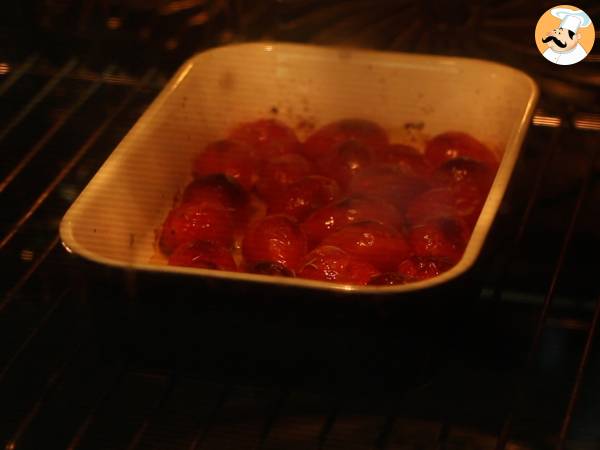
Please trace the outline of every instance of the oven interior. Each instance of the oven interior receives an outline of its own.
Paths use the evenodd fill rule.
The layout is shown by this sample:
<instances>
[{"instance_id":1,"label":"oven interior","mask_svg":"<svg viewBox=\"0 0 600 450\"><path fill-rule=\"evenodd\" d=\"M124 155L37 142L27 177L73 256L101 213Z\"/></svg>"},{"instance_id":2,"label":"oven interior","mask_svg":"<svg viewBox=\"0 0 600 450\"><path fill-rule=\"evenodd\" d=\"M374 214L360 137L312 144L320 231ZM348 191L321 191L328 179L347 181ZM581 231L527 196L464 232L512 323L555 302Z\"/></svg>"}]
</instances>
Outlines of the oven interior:
<instances>
[{"instance_id":1,"label":"oven interior","mask_svg":"<svg viewBox=\"0 0 600 450\"><path fill-rule=\"evenodd\" d=\"M600 314L597 255L600 250L600 190L598 150L600 146L600 43L582 64L560 70L540 58L531 42L537 17L552 5L532 2L464 1L441 5L436 2L273 0L155 0L150 2L95 0L33 0L3 4L0 25L0 194L3 205L0 223L0 290L0 442L4 448L133 449L492 449L597 448L600 444L600 348L594 340ZM167 284L160 290L142 290L138 274L100 269L66 252L60 244L57 225L71 203L185 58L214 45L268 39L478 57L505 62L530 73L540 85L542 95L507 193L483 251L464 289L437 293L456 305L442 322L434 310L418 324L420 336L427 336L427 347L403 326L401 310L392 303L312 305L300 311L286 305L285 293L269 292L255 302L240 301L246 294L235 290L211 296L210 284L197 293ZM187 318L188 305L169 301L180 294L201 300ZM598 4L579 2L590 16L600 18Z\"/></svg>"}]
</instances>

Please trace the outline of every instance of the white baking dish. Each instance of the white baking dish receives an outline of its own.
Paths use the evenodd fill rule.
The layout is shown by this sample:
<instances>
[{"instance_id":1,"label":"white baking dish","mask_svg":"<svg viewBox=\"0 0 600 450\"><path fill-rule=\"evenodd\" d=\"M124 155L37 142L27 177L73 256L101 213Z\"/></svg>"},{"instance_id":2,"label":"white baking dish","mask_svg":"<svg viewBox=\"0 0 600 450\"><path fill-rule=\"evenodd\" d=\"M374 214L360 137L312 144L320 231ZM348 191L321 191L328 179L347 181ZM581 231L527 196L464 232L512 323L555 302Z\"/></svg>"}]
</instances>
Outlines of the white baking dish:
<instances>
[{"instance_id":1,"label":"white baking dish","mask_svg":"<svg viewBox=\"0 0 600 450\"><path fill-rule=\"evenodd\" d=\"M443 283L466 271L477 258L507 186L538 96L538 87L529 76L513 68L487 61L449 57L328 48L314 46L278 43L253 43L217 48L196 55L183 65L94 177L65 215L59 229L66 250L99 263L123 268L284 285L368 293L393 293L411 291ZM361 287L298 279L167 266L157 254L155 233L172 205L174 196L191 178L191 159L209 142L223 137L236 123L274 115L289 125L296 126L304 138L302 124L311 123L318 126L340 118L358 117L375 121L388 130L392 141L403 141L415 137L414 130L423 127L416 137L452 130L466 131L490 146L501 156L500 168L461 261L449 271L436 278L411 284L385 287Z\"/></svg>"}]
</instances>

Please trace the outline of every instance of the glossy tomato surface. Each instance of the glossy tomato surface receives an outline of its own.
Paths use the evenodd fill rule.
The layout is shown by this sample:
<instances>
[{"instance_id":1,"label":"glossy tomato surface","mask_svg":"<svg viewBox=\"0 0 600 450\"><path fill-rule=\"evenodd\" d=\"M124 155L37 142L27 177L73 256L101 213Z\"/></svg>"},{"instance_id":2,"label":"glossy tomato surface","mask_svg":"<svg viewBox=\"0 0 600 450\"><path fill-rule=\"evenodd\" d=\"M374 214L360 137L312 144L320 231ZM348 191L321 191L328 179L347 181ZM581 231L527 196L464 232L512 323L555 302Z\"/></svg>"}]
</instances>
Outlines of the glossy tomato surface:
<instances>
[{"instance_id":1,"label":"glossy tomato surface","mask_svg":"<svg viewBox=\"0 0 600 450\"><path fill-rule=\"evenodd\" d=\"M479 141L468 134L456 131L449 131L436 136L427 143L425 151L425 157L433 167L438 167L450 159L463 158L470 159L481 162L487 165L495 171L498 165L498 158L492 151Z\"/></svg>"},{"instance_id":2,"label":"glossy tomato surface","mask_svg":"<svg viewBox=\"0 0 600 450\"><path fill-rule=\"evenodd\" d=\"M242 253L247 264L251 266L260 263L269 262L278 263L295 272L301 263L307 251L307 241L296 220L290 216L280 215L271 215L250 224L242 242Z\"/></svg>"},{"instance_id":3,"label":"glossy tomato surface","mask_svg":"<svg viewBox=\"0 0 600 450\"><path fill-rule=\"evenodd\" d=\"M160 241L160 246L163 252L168 255L181 245L193 241L203 240L212 241L227 247L232 246L234 231L234 220L231 211L221 208L217 208L211 205L188 203L175 208L170 212L163 225Z\"/></svg>"},{"instance_id":4,"label":"glossy tomato surface","mask_svg":"<svg viewBox=\"0 0 600 450\"><path fill-rule=\"evenodd\" d=\"M250 147L243 143L227 140L220 140L207 145L203 152L198 155L194 163L193 173L195 177L200 178L208 175L223 174L232 178L246 189L251 189L256 179L256 162L252 155L252 151Z\"/></svg>"},{"instance_id":5,"label":"glossy tomato surface","mask_svg":"<svg viewBox=\"0 0 600 450\"><path fill-rule=\"evenodd\" d=\"M187 203L208 204L216 207L220 207L235 210L239 210L245 207L249 200L248 194L234 179L222 174L215 174L196 179L187 185L182 195L181 203Z\"/></svg>"},{"instance_id":6,"label":"glossy tomato surface","mask_svg":"<svg viewBox=\"0 0 600 450\"><path fill-rule=\"evenodd\" d=\"M461 223L456 220L450 219L439 219L428 223L415 226L409 231L409 241L414 252L418 256L431 256L444 258L453 263L458 262L462 256L466 244L464 228Z\"/></svg>"},{"instance_id":7,"label":"glossy tomato surface","mask_svg":"<svg viewBox=\"0 0 600 450\"><path fill-rule=\"evenodd\" d=\"M346 252L337 247L331 246L322 246L315 249L308 254L299 272L300 277L316 280L327 281L333 281L358 285L366 285L372 277L378 275L379 271L372 265L366 262L354 258Z\"/></svg>"},{"instance_id":8,"label":"glossy tomato surface","mask_svg":"<svg viewBox=\"0 0 600 450\"><path fill-rule=\"evenodd\" d=\"M398 271L408 282L413 281L419 281L435 277L449 270L453 265L451 262L443 258L428 256L413 256L399 263Z\"/></svg>"},{"instance_id":9,"label":"glossy tomato surface","mask_svg":"<svg viewBox=\"0 0 600 450\"><path fill-rule=\"evenodd\" d=\"M304 220L311 212L339 198L341 194L341 189L335 180L322 176L315 175L305 177L272 196L269 202L269 212L286 214L294 217L300 221Z\"/></svg>"},{"instance_id":10,"label":"glossy tomato surface","mask_svg":"<svg viewBox=\"0 0 600 450\"><path fill-rule=\"evenodd\" d=\"M306 158L299 154L295 153L289 153L274 158L265 162L259 170L258 175L258 180L256 184L256 189L258 193L262 198L269 199L275 197L290 185L314 173L312 165Z\"/></svg>"},{"instance_id":11,"label":"glossy tomato surface","mask_svg":"<svg viewBox=\"0 0 600 450\"><path fill-rule=\"evenodd\" d=\"M338 247L347 252L352 256L373 265L382 271L389 271L395 269L399 261L409 256L411 252L410 246L402 234L389 226L374 222L360 222L349 225L330 235L324 239L323 244Z\"/></svg>"},{"instance_id":12,"label":"glossy tomato surface","mask_svg":"<svg viewBox=\"0 0 600 450\"><path fill-rule=\"evenodd\" d=\"M294 131L282 122L272 119L261 119L256 121L241 124L232 130L230 134L230 139L245 143L251 147L254 156L261 160L267 160L284 154L296 152L300 151L300 144Z\"/></svg>"}]
</instances>

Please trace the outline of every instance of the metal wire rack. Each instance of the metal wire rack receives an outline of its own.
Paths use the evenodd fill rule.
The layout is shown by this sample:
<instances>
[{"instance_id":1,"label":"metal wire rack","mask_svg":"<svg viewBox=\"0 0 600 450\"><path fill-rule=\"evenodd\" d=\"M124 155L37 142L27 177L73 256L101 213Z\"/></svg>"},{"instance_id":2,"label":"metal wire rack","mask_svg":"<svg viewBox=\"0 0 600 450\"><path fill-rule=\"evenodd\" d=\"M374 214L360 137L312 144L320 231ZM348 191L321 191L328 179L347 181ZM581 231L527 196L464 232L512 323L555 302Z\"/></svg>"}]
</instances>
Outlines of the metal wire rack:
<instances>
[{"instance_id":1,"label":"metal wire rack","mask_svg":"<svg viewBox=\"0 0 600 450\"><path fill-rule=\"evenodd\" d=\"M600 349L593 345L600 315L600 301L597 283L599 173L600 111L589 103L586 109L542 78L543 96L508 192L484 252L475 269L482 284L469 315L457 324L457 337L435 371L420 384L386 391L375 385L359 385L351 373L337 389L308 389L289 383L260 384L252 378L214 378L200 370L155 364L119 342L119 334L99 328L89 299L97 293L87 265L62 250L56 228L63 213L163 85L174 63L164 59L133 70L99 55L58 57L41 52L27 53L0 60L0 197L3 206L0 223L0 257L3 273L0 284L0 444L8 450L32 448L218 449L223 448L273 449L413 449L596 448L600 442L598 398L600 374ZM110 289L117 303L130 297L126 277ZM330 339L333 332L326 325L313 330L315 341ZM224 309L216 312L223 324L240 317L237 312ZM120 27L111 9L106 27ZM372 343L357 330L356 340L364 339L366 351ZM203 2L189 3L194 16ZM372 373L378 377L383 368L374 363ZM402 358L388 349L385 358ZM187 11L185 2L171 2L176 6ZM253 354L226 356L251 359ZM222 5L210 11L219 16Z\"/></svg>"}]
</instances>

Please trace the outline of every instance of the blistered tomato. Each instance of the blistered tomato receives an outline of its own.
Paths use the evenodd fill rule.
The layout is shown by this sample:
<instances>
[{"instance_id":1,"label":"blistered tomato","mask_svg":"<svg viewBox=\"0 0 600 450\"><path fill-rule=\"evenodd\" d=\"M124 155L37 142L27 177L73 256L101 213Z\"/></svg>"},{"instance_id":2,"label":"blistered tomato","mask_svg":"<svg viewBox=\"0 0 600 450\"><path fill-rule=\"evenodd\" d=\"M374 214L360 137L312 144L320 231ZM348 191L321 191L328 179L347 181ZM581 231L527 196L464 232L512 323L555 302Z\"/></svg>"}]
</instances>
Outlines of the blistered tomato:
<instances>
[{"instance_id":1,"label":"blistered tomato","mask_svg":"<svg viewBox=\"0 0 600 450\"><path fill-rule=\"evenodd\" d=\"M243 143L227 140L220 140L212 143L208 145L203 152L198 155L195 161L193 170L194 176L200 178L208 175L219 174L224 174L232 178L246 189L250 189L254 184L256 177L256 163L251 154L251 148Z\"/></svg>"},{"instance_id":2,"label":"blistered tomato","mask_svg":"<svg viewBox=\"0 0 600 450\"><path fill-rule=\"evenodd\" d=\"M266 275L288 277L294 277L294 273L289 269L283 265L279 263L271 261L263 261L250 266L248 269L251 273Z\"/></svg>"},{"instance_id":3,"label":"blistered tomato","mask_svg":"<svg viewBox=\"0 0 600 450\"><path fill-rule=\"evenodd\" d=\"M160 246L165 254L169 254L179 246L191 241L205 240L212 241L227 247L232 246L234 231L234 219L231 211L221 208L217 208L211 205L187 203L173 209L165 220L160 240Z\"/></svg>"},{"instance_id":4,"label":"blistered tomato","mask_svg":"<svg viewBox=\"0 0 600 450\"><path fill-rule=\"evenodd\" d=\"M372 151L376 152L381 147L388 145L388 137L386 132L376 123L360 119L346 119L334 122L320 128L308 138L304 145L303 150L308 158L315 161L323 158L328 159L341 143L348 141L355 141L364 145Z\"/></svg>"},{"instance_id":5,"label":"blistered tomato","mask_svg":"<svg viewBox=\"0 0 600 450\"><path fill-rule=\"evenodd\" d=\"M368 282L369 285L382 286L400 285L405 284L409 281L405 276L397 272L386 272L373 277Z\"/></svg>"},{"instance_id":6,"label":"blistered tomato","mask_svg":"<svg viewBox=\"0 0 600 450\"><path fill-rule=\"evenodd\" d=\"M464 227L460 222L450 219L440 219L425 224L414 226L409 233L409 241L415 254L419 256L430 256L443 258L455 264L462 256L466 244Z\"/></svg>"},{"instance_id":7,"label":"blistered tomato","mask_svg":"<svg viewBox=\"0 0 600 450\"><path fill-rule=\"evenodd\" d=\"M339 198L341 191L337 183L333 180L329 178L321 176L308 176L292 184L285 189L272 196L269 203L269 213L283 213L294 217L300 221L304 220L311 212Z\"/></svg>"},{"instance_id":8,"label":"blistered tomato","mask_svg":"<svg viewBox=\"0 0 600 450\"><path fill-rule=\"evenodd\" d=\"M216 207L221 207L235 210L239 210L245 207L249 199L248 195L244 189L233 179L221 174L216 174L199 178L192 181L185 189L182 195L182 203L202 203L209 204Z\"/></svg>"},{"instance_id":9,"label":"blistered tomato","mask_svg":"<svg viewBox=\"0 0 600 450\"><path fill-rule=\"evenodd\" d=\"M255 121L242 124L233 129L230 135L230 139L242 142L252 147L253 153L258 159L267 160L287 153L298 152L300 148L300 144L293 130L281 122L273 119L262 119Z\"/></svg>"},{"instance_id":10,"label":"blistered tomato","mask_svg":"<svg viewBox=\"0 0 600 450\"><path fill-rule=\"evenodd\" d=\"M367 145L359 141L351 140L339 144L334 150L330 157L326 158L324 157L317 160L317 165L321 173L335 179L344 189L349 185L354 175L359 171L372 164L374 158L372 152Z\"/></svg>"},{"instance_id":11,"label":"blistered tomato","mask_svg":"<svg viewBox=\"0 0 600 450\"><path fill-rule=\"evenodd\" d=\"M325 237L351 223L366 221L373 221L399 228L403 225L403 217L399 210L386 201L376 198L360 196L352 196L325 206L315 211L303 222L301 226L311 244L315 245L322 241Z\"/></svg>"},{"instance_id":12,"label":"blistered tomato","mask_svg":"<svg viewBox=\"0 0 600 450\"><path fill-rule=\"evenodd\" d=\"M333 281L358 285L366 285L372 277L377 275L379 272L374 266L366 262L354 258L346 252L337 247L331 246L322 246L315 249L308 254L298 274L301 277L316 280L329 281Z\"/></svg>"},{"instance_id":13,"label":"blistered tomato","mask_svg":"<svg viewBox=\"0 0 600 450\"><path fill-rule=\"evenodd\" d=\"M448 271L453 265L451 262L443 258L428 256L413 256L406 259L399 264L398 271L408 282L413 281L418 281L432 278L439 275L444 272Z\"/></svg>"},{"instance_id":14,"label":"blistered tomato","mask_svg":"<svg viewBox=\"0 0 600 450\"><path fill-rule=\"evenodd\" d=\"M425 153L425 157L433 167L438 167L449 160L459 158L465 158L470 159L484 163L494 170L498 167L498 159L496 155L483 144L468 134L454 131L449 131L436 136L427 143Z\"/></svg>"},{"instance_id":15,"label":"blistered tomato","mask_svg":"<svg viewBox=\"0 0 600 450\"><path fill-rule=\"evenodd\" d=\"M330 235L324 239L323 245L330 245L338 247L360 260L368 262L382 271L389 271L395 269L399 261L409 256L411 250L409 245L402 234L389 226L374 222L360 222L349 225Z\"/></svg>"},{"instance_id":16,"label":"blistered tomato","mask_svg":"<svg viewBox=\"0 0 600 450\"><path fill-rule=\"evenodd\" d=\"M406 206L414 197L428 188L428 182L423 178L404 172L396 167L389 165L381 164L369 167L357 173L350 185L350 192L363 195L382 198L388 201L398 208L403 210Z\"/></svg>"},{"instance_id":17,"label":"blistered tomato","mask_svg":"<svg viewBox=\"0 0 600 450\"><path fill-rule=\"evenodd\" d=\"M279 263L288 269L294 271L299 267L307 251L307 244L306 239L295 219L285 215L271 215L254 222L249 226L242 243L242 252L246 262L250 266L260 263L267 262Z\"/></svg>"},{"instance_id":18,"label":"blistered tomato","mask_svg":"<svg viewBox=\"0 0 600 450\"><path fill-rule=\"evenodd\" d=\"M485 198L484 194L479 191L466 186L459 186L452 188L435 188L424 192L415 198L409 205L406 211L406 217L409 223L413 225L418 225L427 223L433 220L448 218L455 219L463 222L468 229L472 229L478 217Z\"/></svg>"},{"instance_id":19,"label":"blistered tomato","mask_svg":"<svg viewBox=\"0 0 600 450\"><path fill-rule=\"evenodd\" d=\"M386 147L381 150L379 156L379 160L384 163L397 168L400 172L412 175L416 177L427 177L431 171L431 167L422 155L414 148L406 145L398 144L394 144Z\"/></svg>"},{"instance_id":20,"label":"blistered tomato","mask_svg":"<svg viewBox=\"0 0 600 450\"><path fill-rule=\"evenodd\" d=\"M229 250L223 246L214 242L200 240L202 241L193 241L180 245L170 256L168 261L170 265L221 270L236 271L237 267Z\"/></svg>"},{"instance_id":21,"label":"blistered tomato","mask_svg":"<svg viewBox=\"0 0 600 450\"><path fill-rule=\"evenodd\" d=\"M468 185L472 188L481 192L482 196L486 194L491 186L496 172L488 166L478 161L462 158L458 158L447 161L437 168L433 175L433 182L441 186L447 186Z\"/></svg>"},{"instance_id":22,"label":"blistered tomato","mask_svg":"<svg viewBox=\"0 0 600 450\"><path fill-rule=\"evenodd\" d=\"M284 189L290 185L309 175L313 172L311 163L300 154L290 153L271 159L273 160L266 161L259 171L259 176L256 185L257 192L265 199L271 198L277 195Z\"/></svg>"}]
</instances>

